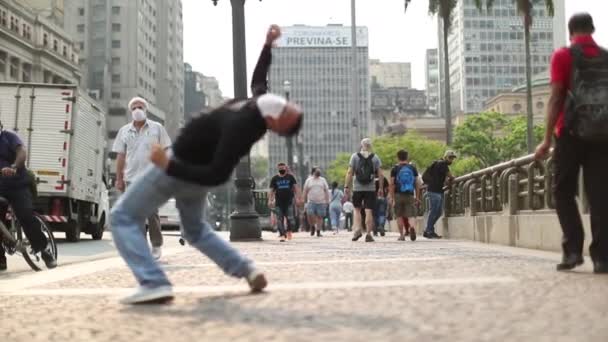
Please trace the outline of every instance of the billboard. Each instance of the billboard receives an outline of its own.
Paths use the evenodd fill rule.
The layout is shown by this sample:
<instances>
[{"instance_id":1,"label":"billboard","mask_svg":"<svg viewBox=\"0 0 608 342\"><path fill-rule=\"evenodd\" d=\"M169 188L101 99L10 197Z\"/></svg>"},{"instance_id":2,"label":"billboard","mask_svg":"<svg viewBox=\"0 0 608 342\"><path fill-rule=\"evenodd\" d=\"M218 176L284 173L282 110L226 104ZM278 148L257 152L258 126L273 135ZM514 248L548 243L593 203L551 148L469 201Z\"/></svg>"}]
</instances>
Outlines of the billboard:
<instances>
[{"instance_id":1,"label":"billboard","mask_svg":"<svg viewBox=\"0 0 608 342\"><path fill-rule=\"evenodd\" d=\"M351 47L351 27L343 26L325 26L321 27L305 26L291 26L287 27L282 27L282 35L277 44L278 47ZM368 47L368 32L367 27L357 27L357 34L356 38L358 47Z\"/></svg>"}]
</instances>

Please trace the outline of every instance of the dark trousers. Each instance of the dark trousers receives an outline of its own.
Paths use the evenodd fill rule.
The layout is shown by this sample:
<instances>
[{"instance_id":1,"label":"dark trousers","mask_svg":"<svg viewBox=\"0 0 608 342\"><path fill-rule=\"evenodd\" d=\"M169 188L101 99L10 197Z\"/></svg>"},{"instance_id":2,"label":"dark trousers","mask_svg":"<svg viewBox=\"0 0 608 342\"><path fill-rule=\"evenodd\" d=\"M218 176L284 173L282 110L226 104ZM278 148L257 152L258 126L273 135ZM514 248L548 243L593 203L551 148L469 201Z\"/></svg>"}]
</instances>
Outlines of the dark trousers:
<instances>
[{"instance_id":1,"label":"dark trousers","mask_svg":"<svg viewBox=\"0 0 608 342\"><path fill-rule=\"evenodd\" d=\"M295 224L294 219L293 209L293 205L289 204L290 205L277 205L275 209L275 213L276 217L278 231L280 236L286 236L286 232L288 231L292 232ZM285 228L284 221L287 221L287 226L285 230Z\"/></svg>"},{"instance_id":2,"label":"dark trousers","mask_svg":"<svg viewBox=\"0 0 608 342\"><path fill-rule=\"evenodd\" d=\"M353 214L352 212L350 213L345 213L345 228L350 231L352 229L353 221Z\"/></svg>"},{"instance_id":3,"label":"dark trousers","mask_svg":"<svg viewBox=\"0 0 608 342\"><path fill-rule=\"evenodd\" d=\"M32 196L29 188L24 187L7 190L4 189L0 190L0 196L1 196L7 199L11 206L14 214L21 225L25 234L35 251L39 251L46 248L47 242L46 238L42 232L39 221L35 218L33 209ZM4 219L7 208L0 208L0 217ZM4 255L4 251L0 244L0 255Z\"/></svg>"},{"instance_id":4,"label":"dark trousers","mask_svg":"<svg viewBox=\"0 0 608 342\"><path fill-rule=\"evenodd\" d=\"M579 169L583 168L583 183L590 207L592 242L590 246L590 255L594 261L608 262L608 181L605 177L608 173L608 144L597 144L587 143L569 134L564 133L561 137L557 139L554 154L554 195L557 213L563 232L563 238L562 247L565 254L582 254L584 239L583 225L576 201L577 192L579 181Z\"/></svg>"}]
</instances>

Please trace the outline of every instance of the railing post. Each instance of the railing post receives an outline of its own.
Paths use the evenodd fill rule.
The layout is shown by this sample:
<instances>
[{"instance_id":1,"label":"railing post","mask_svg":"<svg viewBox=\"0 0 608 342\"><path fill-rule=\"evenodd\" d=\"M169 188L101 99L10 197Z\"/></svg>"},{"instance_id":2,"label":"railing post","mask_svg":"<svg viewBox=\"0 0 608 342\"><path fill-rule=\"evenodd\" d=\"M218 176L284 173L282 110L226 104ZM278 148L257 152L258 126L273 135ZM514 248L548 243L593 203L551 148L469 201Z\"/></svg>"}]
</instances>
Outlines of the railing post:
<instances>
[{"instance_id":1,"label":"railing post","mask_svg":"<svg viewBox=\"0 0 608 342\"><path fill-rule=\"evenodd\" d=\"M509 176L508 185L508 197L509 215L516 215L519 209L519 182L517 174L513 174Z\"/></svg>"},{"instance_id":2,"label":"railing post","mask_svg":"<svg viewBox=\"0 0 608 342\"><path fill-rule=\"evenodd\" d=\"M477 185L476 183L472 183L469 188L469 196L470 206L469 215L472 216L476 216L477 212Z\"/></svg>"}]
</instances>

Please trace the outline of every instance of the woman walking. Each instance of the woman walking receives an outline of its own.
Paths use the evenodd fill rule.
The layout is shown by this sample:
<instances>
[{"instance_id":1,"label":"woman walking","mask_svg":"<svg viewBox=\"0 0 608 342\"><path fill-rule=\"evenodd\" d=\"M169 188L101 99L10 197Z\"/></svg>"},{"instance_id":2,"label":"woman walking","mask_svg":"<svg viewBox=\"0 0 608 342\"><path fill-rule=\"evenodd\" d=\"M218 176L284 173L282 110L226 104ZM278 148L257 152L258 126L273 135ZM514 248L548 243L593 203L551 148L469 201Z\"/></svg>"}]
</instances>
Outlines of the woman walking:
<instances>
[{"instance_id":1,"label":"woman walking","mask_svg":"<svg viewBox=\"0 0 608 342\"><path fill-rule=\"evenodd\" d=\"M344 194L338 187L338 183L334 181L331 186L330 203L330 217L332 228L335 234L339 233L340 218L342 211L342 203L344 198Z\"/></svg>"}]
</instances>

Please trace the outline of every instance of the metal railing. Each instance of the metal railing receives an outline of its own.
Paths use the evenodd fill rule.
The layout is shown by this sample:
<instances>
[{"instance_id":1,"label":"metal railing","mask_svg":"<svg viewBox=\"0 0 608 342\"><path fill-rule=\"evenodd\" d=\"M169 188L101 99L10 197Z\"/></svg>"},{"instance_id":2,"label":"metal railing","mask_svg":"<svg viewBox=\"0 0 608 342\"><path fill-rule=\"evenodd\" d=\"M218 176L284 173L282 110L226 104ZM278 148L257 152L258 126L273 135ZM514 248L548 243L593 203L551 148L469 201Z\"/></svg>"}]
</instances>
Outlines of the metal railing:
<instances>
[{"instance_id":1,"label":"metal railing","mask_svg":"<svg viewBox=\"0 0 608 342\"><path fill-rule=\"evenodd\" d=\"M480 213L506 213L514 215L521 211L555 210L555 204L552 191L553 183L553 157L551 153L549 158L543 161L536 161L533 155L529 155L477 171L457 178L446 188L444 208L446 216L473 215ZM587 211L587 206L583 204L583 210Z\"/></svg>"}]
</instances>

